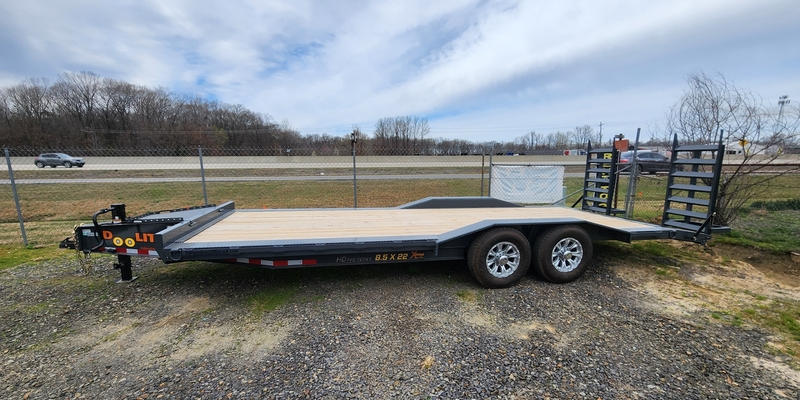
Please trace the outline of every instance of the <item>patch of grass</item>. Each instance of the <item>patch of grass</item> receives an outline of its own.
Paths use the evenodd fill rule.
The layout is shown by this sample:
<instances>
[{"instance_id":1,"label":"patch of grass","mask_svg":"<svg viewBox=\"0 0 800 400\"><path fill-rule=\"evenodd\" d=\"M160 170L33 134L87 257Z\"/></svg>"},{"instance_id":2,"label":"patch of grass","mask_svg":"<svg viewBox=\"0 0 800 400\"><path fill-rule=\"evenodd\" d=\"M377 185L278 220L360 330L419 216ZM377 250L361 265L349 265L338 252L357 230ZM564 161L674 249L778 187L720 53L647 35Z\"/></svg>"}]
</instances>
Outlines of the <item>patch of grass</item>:
<instances>
[{"instance_id":1,"label":"patch of grass","mask_svg":"<svg viewBox=\"0 0 800 400\"><path fill-rule=\"evenodd\" d=\"M732 232L727 235L719 235L715 237L715 241L735 245L755 248L778 254L784 254L791 251L800 251L800 211L794 210L787 210L783 211L775 211L764 213L747 213L734 222Z\"/></svg>"},{"instance_id":2,"label":"patch of grass","mask_svg":"<svg viewBox=\"0 0 800 400\"><path fill-rule=\"evenodd\" d=\"M69 291L77 292L81 295L86 296L90 294L95 297L98 293L112 285L112 281L100 277L88 275L87 276L79 275L63 275L50 278L43 281L43 285L49 287L59 286L64 288Z\"/></svg>"},{"instance_id":3,"label":"patch of grass","mask_svg":"<svg viewBox=\"0 0 800 400\"><path fill-rule=\"evenodd\" d=\"M771 331L781 338L782 352L796 358L800 351L800 302L791 300L775 300L765 304L759 304L754 308L746 308L735 314L736 318ZM795 367L799 367L800 360L796 360Z\"/></svg>"},{"instance_id":4,"label":"patch of grass","mask_svg":"<svg viewBox=\"0 0 800 400\"><path fill-rule=\"evenodd\" d=\"M766 201L762 200L754 201L750 206L751 209L764 209L770 211L793 210L800 210L800 199L796 198L795 199L781 200Z\"/></svg>"},{"instance_id":5,"label":"patch of grass","mask_svg":"<svg viewBox=\"0 0 800 400\"><path fill-rule=\"evenodd\" d=\"M8 245L0 246L0 271L20 265L25 263L42 261L57 258L65 257L72 254L56 247L35 248L29 247L17 247Z\"/></svg>"},{"instance_id":6,"label":"patch of grass","mask_svg":"<svg viewBox=\"0 0 800 400\"><path fill-rule=\"evenodd\" d=\"M280 287L276 288L271 288L263 289L250 296L247 300L253 312L254 313L259 315L276 309L292 300L298 290L296 287Z\"/></svg>"},{"instance_id":7,"label":"patch of grass","mask_svg":"<svg viewBox=\"0 0 800 400\"><path fill-rule=\"evenodd\" d=\"M652 240L654 241L643 241L630 244L613 241L602 241L596 243L595 253L603 257L609 257L616 259L623 257L630 261L636 261L650 265L671 266L678 265L679 260L697 260L699 256L684 249L672 246L665 242ZM657 274L664 276L668 275L669 269L661 272L656 271Z\"/></svg>"},{"instance_id":8,"label":"patch of grass","mask_svg":"<svg viewBox=\"0 0 800 400\"><path fill-rule=\"evenodd\" d=\"M636 251L644 252L649 254L661 257L668 257L675 253L676 249L664 243L659 242L655 241L642 241L644 242L634 243L630 246Z\"/></svg>"},{"instance_id":9,"label":"patch of grass","mask_svg":"<svg viewBox=\"0 0 800 400\"><path fill-rule=\"evenodd\" d=\"M41 302L43 303L38 303L31 305L28 306L24 308L24 312L32 314L38 314L44 311L50 307L51 307L51 303L47 302Z\"/></svg>"},{"instance_id":10,"label":"patch of grass","mask_svg":"<svg viewBox=\"0 0 800 400\"><path fill-rule=\"evenodd\" d=\"M30 247L35 248L45 247L52 249L56 249L59 242L65 238L72 235L74 226L76 225L76 221L25 221L25 227ZM18 222L12 222L0 223L0 248L7 247L12 247L19 248L23 247ZM65 254L74 254L74 252L63 249L59 250Z\"/></svg>"},{"instance_id":11,"label":"patch of grass","mask_svg":"<svg viewBox=\"0 0 800 400\"><path fill-rule=\"evenodd\" d=\"M734 314L729 313L725 311L712 311L710 314L711 318L723 322L725 322L733 326L742 326L743 322L742 318L738 315L734 313Z\"/></svg>"},{"instance_id":12,"label":"patch of grass","mask_svg":"<svg viewBox=\"0 0 800 400\"><path fill-rule=\"evenodd\" d=\"M479 299L479 295L477 291L473 290L468 290L460 290L456 292L456 296L461 300L468 303L477 303Z\"/></svg>"}]
</instances>

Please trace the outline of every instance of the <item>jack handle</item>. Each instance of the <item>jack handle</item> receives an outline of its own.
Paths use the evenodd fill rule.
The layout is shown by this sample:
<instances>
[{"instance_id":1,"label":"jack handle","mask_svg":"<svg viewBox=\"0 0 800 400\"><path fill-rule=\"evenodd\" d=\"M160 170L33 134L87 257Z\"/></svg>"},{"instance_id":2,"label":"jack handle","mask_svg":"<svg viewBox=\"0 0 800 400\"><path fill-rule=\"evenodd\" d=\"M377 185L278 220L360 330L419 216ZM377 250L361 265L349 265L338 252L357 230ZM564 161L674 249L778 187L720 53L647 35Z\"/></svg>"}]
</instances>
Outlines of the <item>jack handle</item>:
<instances>
[{"instance_id":1,"label":"jack handle","mask_svg":"<svg viewBox=\"0 0 800 400\"><path fill-rule=\"evenodd\" d=\"M97 220L98 216L112 211L112 209L106 208L100 210L93 214L92 219L93 225L94 225L98 240L98 243L87 252L87 254L93 252L97 250L103 246L104 242L101 235L101 230L99 224Z\"/></svg>"}]
</instances>

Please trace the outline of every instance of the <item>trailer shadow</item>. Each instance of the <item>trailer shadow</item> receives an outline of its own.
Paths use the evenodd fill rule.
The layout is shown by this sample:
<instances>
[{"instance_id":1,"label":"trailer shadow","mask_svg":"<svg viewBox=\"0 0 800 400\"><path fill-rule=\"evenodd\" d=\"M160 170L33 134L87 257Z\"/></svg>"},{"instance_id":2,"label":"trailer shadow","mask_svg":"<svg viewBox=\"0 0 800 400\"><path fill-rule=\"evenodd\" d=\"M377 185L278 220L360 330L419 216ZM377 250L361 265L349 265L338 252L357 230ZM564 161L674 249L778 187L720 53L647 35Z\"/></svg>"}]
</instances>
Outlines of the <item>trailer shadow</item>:
<instances>
[{"instance_id":1,"label":"trailer shadow","mask_svg":"<svg viewBox=\"0 0 800 400\"><path fill-rule=\"evenodd\" d=\"M180 287L186 285L194 288L198 284L246 284L269 285L307 285L317 283L337 283L349 286L362 284L368 281L377 281L406 278L443 279L467 282L472 280L463 262L459 261L351 266L338 266L280 269L268 269L250 265L204 262L187 262L174 264L147 266L142 269L139 278L142 282L153 283L166 283Z\"/></svg>"}]
</instances>

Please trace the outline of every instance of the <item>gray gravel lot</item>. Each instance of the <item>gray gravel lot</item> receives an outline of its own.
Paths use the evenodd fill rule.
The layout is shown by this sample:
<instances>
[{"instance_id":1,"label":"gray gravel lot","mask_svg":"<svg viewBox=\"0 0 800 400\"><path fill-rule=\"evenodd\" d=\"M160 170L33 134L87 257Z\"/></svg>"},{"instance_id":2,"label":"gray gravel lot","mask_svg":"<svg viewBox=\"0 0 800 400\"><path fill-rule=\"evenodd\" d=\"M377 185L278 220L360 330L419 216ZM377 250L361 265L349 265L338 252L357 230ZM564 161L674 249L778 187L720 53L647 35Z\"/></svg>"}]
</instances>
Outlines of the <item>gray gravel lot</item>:
<instances>
[{"instance_id":1,"label":"gray gravel lot","mask_svg":"<svg viewBox=\"0 0 800 400\"><path fill-rule=\"evenodd\" d=\"M799 398L797 382L752 361L775 362L765 347L769 338L762 332L744 327L708 323L703 316L676 317L659 309L661 303L613 272L616 259L601 257L584 277L565 286L545 283L532 276L511 289L487 290L477 286L460 263L451 263L271 271L242 266L189 263L165 266L155 261L138 262L135 273L140 279L130 284L116 284L111 258L97 258L93 272L83 276L74 257L0 272L0 398L383 398L645 398L649 399L738 398Z\"/></svg>"}]
</instances>

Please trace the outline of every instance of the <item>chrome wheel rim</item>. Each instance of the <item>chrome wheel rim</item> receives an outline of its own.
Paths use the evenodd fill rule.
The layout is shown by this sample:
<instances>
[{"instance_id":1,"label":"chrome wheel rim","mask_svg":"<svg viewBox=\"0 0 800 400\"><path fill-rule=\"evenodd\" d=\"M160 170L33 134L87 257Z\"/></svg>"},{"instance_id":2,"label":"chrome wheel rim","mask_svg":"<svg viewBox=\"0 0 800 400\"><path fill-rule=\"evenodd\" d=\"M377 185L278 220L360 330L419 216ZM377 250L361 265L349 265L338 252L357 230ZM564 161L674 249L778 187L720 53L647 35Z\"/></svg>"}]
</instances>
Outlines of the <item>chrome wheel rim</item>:
<instances>
[{"instance_id":1,"label":"chrome wheel rim","mask_svg":"<svg viewBox=\"0 0 800 400\"><path fill-rule=\"evenodd\" d=\"M582 246L580 242L574 238L568 237L569 238L564 238L557 242L552 251L551 258L553 266L557 271L566 273L574 270L579 266L584 254Z\"/></svg>"},{"instance_id":2,"label":"chrome wheel rim","mask_svg":"<svg viewBox=\"0 0 800 400\"><path fill-rule=\"evenodd\" d=\"M513 243L504 241L495 244L488 252L486 258L486 268L491 275L498 278L504 278L513 274L519 266L521 253L517 246Z\"/></svg>"}]
</instances>

